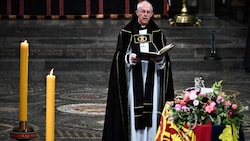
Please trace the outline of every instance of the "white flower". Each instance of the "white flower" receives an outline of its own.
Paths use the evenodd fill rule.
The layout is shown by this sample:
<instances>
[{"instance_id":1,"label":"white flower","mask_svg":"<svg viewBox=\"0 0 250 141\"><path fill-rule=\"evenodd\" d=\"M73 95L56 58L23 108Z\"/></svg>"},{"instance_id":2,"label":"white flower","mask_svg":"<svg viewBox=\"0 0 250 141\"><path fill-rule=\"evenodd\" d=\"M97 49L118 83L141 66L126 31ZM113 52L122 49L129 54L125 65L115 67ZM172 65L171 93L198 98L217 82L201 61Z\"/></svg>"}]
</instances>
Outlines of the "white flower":
<instances>
[{"instance_id":1,"label":"white flower","mask_svg":"<svg viewBox=\"0 0 250 141\"><path fill-rule=\"evenodd\" d=\"M198 100L194 100L193 103L194 106L198 106L199 105L199 101Z\"/></svg>"},{"instance_id":2,"label":"white flower","mask_svg":"<svg viewBox=\"0 0 250 141\"><path fill-rule=\"evenodd\" d=\"M195 100L197 97L197 96L196 92L191 92L189 96L190 101L191 100Z\"/></svg>"}]
</instances>

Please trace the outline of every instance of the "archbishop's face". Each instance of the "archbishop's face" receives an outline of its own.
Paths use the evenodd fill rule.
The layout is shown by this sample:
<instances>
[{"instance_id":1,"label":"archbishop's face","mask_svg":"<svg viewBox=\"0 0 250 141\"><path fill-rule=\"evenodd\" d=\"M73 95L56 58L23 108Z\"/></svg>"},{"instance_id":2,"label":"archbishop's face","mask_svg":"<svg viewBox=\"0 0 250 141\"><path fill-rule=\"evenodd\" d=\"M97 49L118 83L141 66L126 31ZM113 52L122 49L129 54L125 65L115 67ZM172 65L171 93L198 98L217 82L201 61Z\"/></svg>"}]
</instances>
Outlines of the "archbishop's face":
<instances>
[{"instance_id":1,"label":"archbishop's face","mask_svg":"<svg viewBox=\"0 0 250 141\"><path fill-rule=\"evenodd\" d=\"M143 25L147 25L149 21L153 14L153 12L151 4L150 4L147 2L144 2L140 4L142 5L136 10L136 15L138 16L138 20L139 24Z\"/></svg>"}]
</instances>

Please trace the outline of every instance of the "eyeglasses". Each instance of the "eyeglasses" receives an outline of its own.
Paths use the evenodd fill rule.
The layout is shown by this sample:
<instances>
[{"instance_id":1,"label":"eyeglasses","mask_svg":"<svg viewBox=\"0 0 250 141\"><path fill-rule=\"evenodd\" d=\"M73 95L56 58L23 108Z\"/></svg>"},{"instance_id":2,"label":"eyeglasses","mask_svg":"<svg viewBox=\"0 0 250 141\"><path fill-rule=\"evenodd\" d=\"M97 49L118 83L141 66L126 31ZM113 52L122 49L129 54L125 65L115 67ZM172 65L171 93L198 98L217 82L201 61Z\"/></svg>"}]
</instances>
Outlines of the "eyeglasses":
<instances>
[{"instance_id":1,"label":"eyeglasses","mask_svg":"<svg viewBox=\"0 0 250 141\"><path fill-rule=\"evenodd\" d=\"M141 13L150 14L154 13L150 10L151 11L148 10L137 10Z\"/></svg>"}]
</instances>

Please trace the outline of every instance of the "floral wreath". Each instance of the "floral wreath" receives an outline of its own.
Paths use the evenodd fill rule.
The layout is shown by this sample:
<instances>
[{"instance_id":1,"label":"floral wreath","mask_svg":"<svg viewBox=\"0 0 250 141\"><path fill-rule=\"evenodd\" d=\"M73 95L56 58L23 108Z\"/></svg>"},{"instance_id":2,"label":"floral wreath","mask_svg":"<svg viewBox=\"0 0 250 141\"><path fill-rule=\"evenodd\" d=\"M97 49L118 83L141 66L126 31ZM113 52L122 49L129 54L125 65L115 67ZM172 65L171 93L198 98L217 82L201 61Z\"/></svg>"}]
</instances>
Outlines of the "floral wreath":
<instances>
[{"instance_id":1,"label":"floral wreath","mask_svg":"<svg viewBox=\"0 0 250 141\"><path fill-rule=\"evenodd\" d=\"M189 88L183 91L183 94L177 96L170 106L171 113L169 119L172 120L180 129L184 124L190 129L192 129L199 125L205 124L211 122L217 125L233 125L237 128L240 128L244 122L244 115L243 111L248 110L248 106L244 106L241 102L236 99L236 96L232 95L228 95L222 91L222 80L214 83L211 88L197 87L199 86ZM201 84L204 86L203 81Z\"/></svg>"}]
</instances>

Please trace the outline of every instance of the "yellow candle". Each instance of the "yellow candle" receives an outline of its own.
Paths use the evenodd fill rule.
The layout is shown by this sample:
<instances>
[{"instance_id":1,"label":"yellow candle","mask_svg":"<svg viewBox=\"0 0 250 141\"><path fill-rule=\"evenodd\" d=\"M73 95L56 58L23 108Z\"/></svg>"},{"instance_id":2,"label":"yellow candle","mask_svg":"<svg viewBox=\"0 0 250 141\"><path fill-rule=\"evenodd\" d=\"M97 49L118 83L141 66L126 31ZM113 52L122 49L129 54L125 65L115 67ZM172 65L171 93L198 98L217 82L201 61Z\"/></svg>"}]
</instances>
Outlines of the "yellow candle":
<instances>
[{"instance_id":1,"label":"yellow candle","mask_svg":"<svg viewBox=\"0 0 250 141\"><path fill-rule=\"evenodd\" d=\"M29 47L29 43L28 45L27 40L23 41L25 42L21 42L20 47L20 108L19 121L27 121L27 98L28 92L27 94L28 86L28 65Z\"/></svg>"},{"instance_id":2,"label":"yellow candle","mask_svg":"<svg viewBox=\"0 0 250 141\"><path fill-rule=\"evenodd\" d=\"M55 113L55 78L56 78L54 74L53 76L53 68L48 76L47 74L46 81L46 141L54 141L54 129Z\"/></svg>"}]
</instances>

